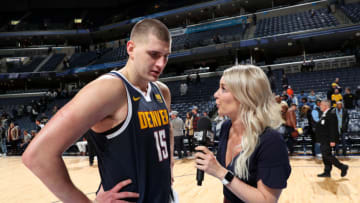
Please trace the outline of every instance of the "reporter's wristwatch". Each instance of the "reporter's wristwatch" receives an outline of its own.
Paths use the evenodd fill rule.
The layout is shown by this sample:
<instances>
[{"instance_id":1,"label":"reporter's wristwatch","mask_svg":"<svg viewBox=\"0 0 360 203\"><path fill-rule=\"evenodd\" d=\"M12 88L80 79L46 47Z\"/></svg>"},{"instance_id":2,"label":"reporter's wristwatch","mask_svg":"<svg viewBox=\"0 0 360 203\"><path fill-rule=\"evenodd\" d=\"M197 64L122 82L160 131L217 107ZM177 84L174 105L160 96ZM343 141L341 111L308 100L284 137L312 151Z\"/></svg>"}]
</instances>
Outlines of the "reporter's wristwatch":
<instances>
[{"instance_id":1,"label":"reporter's wristwatch","mask_svg":"<svg viewBox=\"0 0 360 203\"><path fill-rule=\"evenodd\" d=\"M229 170L228 170L225 176L221 181L223 185L228 185L230 183L232 183L230 182L234 179L234 175L233 172L232 172Z\"/></svg>"}]
</instances>

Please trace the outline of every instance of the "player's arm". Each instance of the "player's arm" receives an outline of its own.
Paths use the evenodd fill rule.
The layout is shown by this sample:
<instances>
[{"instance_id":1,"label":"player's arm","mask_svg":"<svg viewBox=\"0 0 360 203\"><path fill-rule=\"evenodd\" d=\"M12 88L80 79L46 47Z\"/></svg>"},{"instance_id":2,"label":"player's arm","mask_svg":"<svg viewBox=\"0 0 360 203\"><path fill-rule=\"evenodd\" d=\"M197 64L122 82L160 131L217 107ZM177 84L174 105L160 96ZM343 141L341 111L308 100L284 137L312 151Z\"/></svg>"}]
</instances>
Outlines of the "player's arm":
<instances>
[{"instance_id":1,"label":"player's arm","mask_svg":"<svg viewBox=\"0 0 360 203\"><path fill-rule=\"evenodd\" d=\"M169 89L164 83L157 81L157 83L162 93L166 103L167 109L170 110L171 108L171 94ZM172 128L170 126L170 151L171 165L173 168L174 160L173 156L174 150L174 137L172 132Z\"/></svg>"},{"instance_id":2,"label":"player's arm","mask_svg":"<svg viewBox=\"0 0 360 203\"><path fill-rule=\"evenodd\" d=\"M80 190L75 187L70 178L62 157L63 152L77 140L93 125L99 121L112 114L121 105L125 103L126 93L124 85L120 82L114 82L115 78L108 78L104 79L99 79L92 82L85 87L53 117L32 141L24 153L22 159L25 165L63 202L91 202Z\"/></svg>"}]
</instances>

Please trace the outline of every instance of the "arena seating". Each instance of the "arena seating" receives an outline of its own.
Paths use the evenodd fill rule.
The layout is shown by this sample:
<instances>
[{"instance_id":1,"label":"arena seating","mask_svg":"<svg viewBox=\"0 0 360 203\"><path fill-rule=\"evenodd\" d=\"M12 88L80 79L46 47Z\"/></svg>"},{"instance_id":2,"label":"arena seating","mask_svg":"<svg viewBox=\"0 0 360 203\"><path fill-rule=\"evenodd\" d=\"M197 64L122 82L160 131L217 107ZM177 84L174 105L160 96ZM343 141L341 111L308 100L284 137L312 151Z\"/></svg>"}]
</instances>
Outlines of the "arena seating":
<instances>
[{"instance_id":1,"label":"arena seating","mask_svg":"<svg viewBox=\"0 0 360 203\"><path fill-rule=\"evenodd\" d=\"M9 69L8 70L9 73L13 73L28 72L33 72L36 68L45 58L44 56L33 56L35 57L31 57L30 61L26 64L22 65L18 65Z\"/></svg>"},{"instance_id":2,"label":"arena seating","mask_svg":"<svg viewBox=\"0 0 360 203\"><path fill-rule=\"evenodd\" d=\"M261 19L258 22L254 36L257 37L261 37L281 34L294 32L312 29L327 27L335 26L339 24L334 16L328 12L324 7L320 9L316 9L313 17L311 17L311 12L307 11L280 16L273 17Z\"/></svg>"},{"instance_id":3,"label":"arena seating","mask_svg":"<svg viewBox=\"0 0 360 203\"><path fill-rule=\"evenodd\" d=\"M127 58L127 54L125 45L123 45L121 46L113 49L109 51L109 50L100 57L95 63L96 64L100 64L110 62L118 61L123 60Z\"/></svg>"},{"instance_id":4,"label":"arena seating","mask_svg":"<svg viewBox=\"0 0 360 203\"><path fill-rule=\"evenodd\" d=\"M65 54L55 54L41 67L40 71L55 71L56 67L62 62L65 56Z\"/></svg>"},{"instance_id":5,"label":"arena seating","mask_svg":"<svg viewBox=\"0 0 360 203\"><path fill-rule=\"evenodd\" d=\"M94 61L97 57L97 55L95 51L88 51L90 52L77 53L73 54L70 59L69 61L70 65L69 68L74 68L88 65L90 62Z\"/></svg>"},{"instance_id":6,"label":"arena seating","mask_svg":"<svg viewBox=\"0 0 360 203\"><path fill-rule=\"evenodd\" d=\"M330 88L330 84L334 81L336 77L340 77L341 85L344 87L349 87L355 89L359 83L360 71L359 67L353 67L351 68L344 68L327 70L312 72L295 73L287 75L289 83L293 88L295 93L299 93L302 90L309 93L312 88L316 92L326 92Z\"/></svg>"},{"instance_id":7,"label":"arena seating","mask_svg":"<svg viewBox=\"0 0 360 203\"><path fill-rule=\"evenodd\" d=\"M357 23L360 22L360 3L351 3L353 4L348 4L341 6L342 9L345 14L353 23Z\"/></svg>"},{"instance_id":8,"label":"arena seating","mask_svg":"<svg viewBox=\"0 0 360 203\"><path fill-rule=\"evenodd\" d=\"M336 57L344 56L348 55L346 53L339 51L333 51L331 52L315 53L306 55L306 59L309 60L312 58L313 60L320 59ZM303 61L304 57L304 55L297 55L299 56L286 57L282 57L275 60L274 59L274 64L288 63L300 61Z\"/></svg>"},{"instance_id":9,"label":"arena seating","mask_svg":"<svg viewBox=\"0 0 360 203\"><path fill-rule=\"evenodd\" d=\"M242 39L242 36L245 31L246 30L242 28L242 25L234 25L236 26L232 26L220 28L212 30L205 31L192 33L173 37L173 51L177 51L178 50L204 46L209 45L214 43L213 38L215 35L219 35L220 43L228 42Z\"/></svg>"}]
</instances>

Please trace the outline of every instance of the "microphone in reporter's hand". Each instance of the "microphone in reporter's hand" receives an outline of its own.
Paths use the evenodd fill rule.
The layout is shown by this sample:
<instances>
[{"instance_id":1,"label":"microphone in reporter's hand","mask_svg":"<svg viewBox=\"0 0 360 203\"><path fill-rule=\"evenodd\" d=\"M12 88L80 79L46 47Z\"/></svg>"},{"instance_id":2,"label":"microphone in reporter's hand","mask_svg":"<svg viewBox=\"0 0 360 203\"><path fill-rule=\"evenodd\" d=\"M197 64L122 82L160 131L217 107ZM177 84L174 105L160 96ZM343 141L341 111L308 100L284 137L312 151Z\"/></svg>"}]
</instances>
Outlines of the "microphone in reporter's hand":
<instances>
[{"instance_id":1,"label":"microphone in reporter's hand","mask_svg":"<svg viewBox=\"0 0 360 203\"><path fill-rule=\"evenodd\" d=\"M204 171L200 169L197 169L196 175L197 185L200 186L202 185L202 181L204 180ZM198 137L198 144L204 146L206 146L206 135L207 131L205 130L199 133L203 134L202 135ZM198 152L204 153L203 151L195 151Z\"/></svg>"},{"instance_id":2,"label":"microphone in reporter's hand","mask_svg":"<svg viewBox=\"0 0 360 203\"><path fill-rule=\"evenodd\" d=\"M204 171L200 169L197 169L196 175L197 185L200 186L202 185L202 181L204 180ZM196 151L199 152L203 153L203 151Z\"/></svg>"},{"instance_id":3,"label":"microphone in reporter's hand","mask_svg":"<svg viewBox=\"0 0 360 203\"><path fill-rule=\"evenodd\" d=\"M211 122L209 118L207 117L202 117L198 120L197 129L201 136L199 136L197 137L198 145L206 146L206 142L207 132L210 131L211 131ZM197 169L196 178L198 187L199 186L201 186L204 179L204 171L199 169ZM202 151L196 151L198 152L205 153Z\"/></svg>"}]
</instances>

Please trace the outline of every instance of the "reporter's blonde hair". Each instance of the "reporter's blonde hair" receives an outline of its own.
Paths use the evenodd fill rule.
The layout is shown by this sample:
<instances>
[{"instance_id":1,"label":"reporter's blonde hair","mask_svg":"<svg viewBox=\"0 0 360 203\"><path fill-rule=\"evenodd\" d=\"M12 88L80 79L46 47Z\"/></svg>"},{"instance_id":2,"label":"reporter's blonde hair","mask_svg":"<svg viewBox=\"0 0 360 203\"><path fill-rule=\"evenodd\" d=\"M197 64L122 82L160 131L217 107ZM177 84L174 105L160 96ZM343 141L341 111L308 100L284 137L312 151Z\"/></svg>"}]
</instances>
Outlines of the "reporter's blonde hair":
<instances>
[{"instance_id":1,"label":"reporter's blonde hair","mask_svg":"<svg viewBox=\"0 0 360 203\"><path fill-rule=\"evenodd\" d=\"M277 128L283 123L283 119L281 117L281 106L275 101L275 97L272 93L268 79L264 72L259 67L251 65L237 65L225 70L223 74L223 78L224 82L230 91L240 104L238 111L238 115L242 122L244 129L244 133L242 137L241 145L242 151L237 159L235 163L235 173L240 178L248 179L249 175L248 166L250 156L254 151L259 141L259 135L264 131L266 127Z\"/></svg>"}]
</instances>

